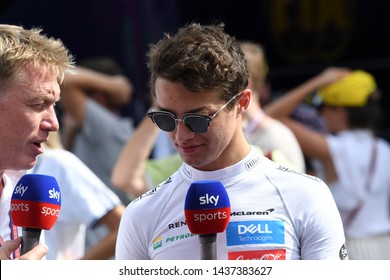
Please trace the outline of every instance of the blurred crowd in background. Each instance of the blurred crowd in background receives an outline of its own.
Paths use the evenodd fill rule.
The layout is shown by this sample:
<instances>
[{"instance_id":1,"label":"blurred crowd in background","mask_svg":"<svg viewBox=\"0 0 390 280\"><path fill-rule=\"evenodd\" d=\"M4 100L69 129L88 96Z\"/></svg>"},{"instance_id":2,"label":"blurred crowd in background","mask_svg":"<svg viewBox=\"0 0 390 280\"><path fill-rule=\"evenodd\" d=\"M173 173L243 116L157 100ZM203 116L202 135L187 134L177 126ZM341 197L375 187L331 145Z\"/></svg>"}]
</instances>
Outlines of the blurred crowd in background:
<instances>
[{"instance_id":1,"label":"blurred crowd in background","mask_svg":"<svg viewBox=\"0 0 390 280\"><path fill-rule=\"evenodd\" d=\"M308 79L328 66L343 66L355 69L364 69L374 75L383 92L390 91L390 83L386 77L390 72L390 38L386 36L388 21L383 8L385 0L364 1L360 0L322 1L273 1L263 0L257 1L211 0L184 1L172 0L116 0L50 1L6 0L0 2L0 22L5 23L20 24L27 28L34 26L43 28L48 35L61 38L75 56L77 62L89 57L104 56L110 57L118 63L134 86L133 96L121 113L132 116L135 124L139 123L150 106L150 100L146 92L148 75L145 63L145 55L149 44L157 42L165 32L175 32L178 27L192 21L207 23L219 21L225 22L227 31L238 39L254 41L262 44L269 64L269 72L267 78L272 86L269 97L277 96ZM385 138L390 139L390 117L386 116L380 132ZM388 94L383 94L383 107L390 106L390 98Z\"/></svg>"}]
</instances>

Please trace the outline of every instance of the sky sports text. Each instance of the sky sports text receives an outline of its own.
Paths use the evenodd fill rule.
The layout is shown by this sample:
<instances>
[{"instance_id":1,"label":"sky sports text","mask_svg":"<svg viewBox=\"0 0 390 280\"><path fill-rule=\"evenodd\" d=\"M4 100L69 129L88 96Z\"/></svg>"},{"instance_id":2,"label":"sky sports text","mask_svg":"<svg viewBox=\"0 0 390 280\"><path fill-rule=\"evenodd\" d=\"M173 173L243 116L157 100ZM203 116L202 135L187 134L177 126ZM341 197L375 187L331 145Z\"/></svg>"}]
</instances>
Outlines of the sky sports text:
<instances>
[{"instance_id":1,"label":"sky sports text","mask_svg":"<svg viewBox=\"0 0 390 280\"><path fill-rule=\"evenodd\" d=\"M22 203L11 203L10 207L10 211L15 211L28 212L30 211L30 207L29 203L25 203L21 202ZM43 208L42 206L40 213L45 216L54 216L58 217L60 212L60 210L58 209L44 206Z\"/></svg>"},{"instance_id":2,"label":"sky sports text","mask_svg":"<svg viewBox=\"0 0 390 280\"><path fill-rule=\"evenodd\" d=\"M227 211L216 211L218 212L210 213L206 213L208 214L202 213L195 213L193 216L193 220L196 222L212 221L221 220L225 220L228 218L228 214Z\"/></svg>"},{"instance_id":3,"label":"sky sports text","mask_svg":"<svg viewBox=\"0 0 390 280\"><path fill-rule=\"evenodd\" d=\"M18 195L21 197L23 197L26 192L27 191L29 187L28 186L24 186L21 184L20 184L16 186L14 190L14 195ZM58 191L54 188L53 188L49 190L48 193L50 199L55 199L58 203L60 200L60 191Z\"/></svg>"},{"instance_id":4,"label":"sky sports text","mask_svg":"<svg viewBox=\"0 0 390 280\"><path fill-rule=\"evenodd\" d=\"M22 198L23 196L24 195L28 188L28 186L24 186L21 184L20 184L16 186L14 190L14 194L16 195L20 195Z\"/></svg>"},{"instance_id":5,"label":"sky sports text","mask_svg":"<svg viewBox=\"0 0 390 280\"><path fill-rule=\"evenodd\" d=\"M211 204L215 206L217 206L219 198L219 195L215 196L211 195L210 196L207 192L205 196L203 196L199 197L200 205L207 205Z\"/></svg>"}]
</instances>

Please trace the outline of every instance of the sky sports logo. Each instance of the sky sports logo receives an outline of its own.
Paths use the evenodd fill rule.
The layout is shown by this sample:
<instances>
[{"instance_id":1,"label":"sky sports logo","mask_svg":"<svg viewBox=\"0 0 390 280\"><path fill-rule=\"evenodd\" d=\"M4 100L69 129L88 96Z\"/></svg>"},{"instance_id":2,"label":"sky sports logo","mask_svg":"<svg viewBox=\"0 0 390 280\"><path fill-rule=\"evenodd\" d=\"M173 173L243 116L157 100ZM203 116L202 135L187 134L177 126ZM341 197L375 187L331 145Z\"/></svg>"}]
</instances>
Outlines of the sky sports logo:
<instances>
[{"instance_id":1,"label":"sky sports logo","mask_svg":"<svg viewBox=\"0 0 390 280\"><path fill-rule=\"evenodd\" d=\"M17 195L19 195L20 197L24 197L23 196L27 190L28 188L28 186L24 186L21 184L20 184L16 186L14 190L14 194Z\"/></svg>"},{"instance_id":2,"label":"sky sports logo","mask_svg":"<svg viewBox=\"0 0 390 280\"><path fill-rule=\"evenodd\" d=\"M21 183L15 187L13 195L18 197L21 199L23 198L25 194L28 196L28 192L34 193L34 187L32 191L26 191L30 188L26 185L27 186L23 186ZM48 198L54 200L55 200L58 202L60 202L60 191L53 187L52 189L48 190ZM25 198L28 199L32 199L30 198Z\"/></svg>"},{"instance_id":3,"label":"sky sports logo","mask_svg":"<svg viewBox=\"0 0 390 280\"><path fill-rule=\"evenodd\" d=\"M58 203L60 200L60 191L58 191L54 188L48 191L49 195L49 198L52 199L57 200Z\"/></svg>"},{"instance_id":4,"label":"sky sports logo","mask_svg":"<svg viewBox=\"0 0 390 280\"><path fill-rule=\"evenodd\" d=\"M214 206L215 208L218 205L219 195L214 196L207 193L205 194L207 195L199 197L199 204L202 205L210 205L210 204Z\"/></svg>"},{"instance_id":5,"label":"sky sports logo","mask_svg":"<svg viewBox=\"0 0 390 280\"><path fill-rule=\"evenodd\" d=\"M284 225L283 221L275 220L273 221L250 221L230 222L226 230L227 242L227 246L243 245L250 244L284 244Z\"/></svg>"}]
</instances>

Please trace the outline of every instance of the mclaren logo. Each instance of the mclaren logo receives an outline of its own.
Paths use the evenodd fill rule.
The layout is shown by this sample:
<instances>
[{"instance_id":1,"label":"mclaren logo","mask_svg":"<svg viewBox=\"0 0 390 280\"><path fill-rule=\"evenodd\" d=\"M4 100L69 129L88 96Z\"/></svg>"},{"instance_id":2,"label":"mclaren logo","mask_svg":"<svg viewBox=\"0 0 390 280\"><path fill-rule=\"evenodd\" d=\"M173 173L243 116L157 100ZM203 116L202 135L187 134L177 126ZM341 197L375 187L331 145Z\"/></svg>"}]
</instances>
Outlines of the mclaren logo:
<instances>
[{"instance_id":1,"label":"mclaren logo","mask_svg":"<svg viewBox=\"0 0 390 280\"><path fill-rule=\"evenodd\" d=\"M272 208L270 209L269 209L261 211L235 211L231 212L231 216L243 216L260 215L269 215L275 210Z\"/></svg>"}]
</instances>

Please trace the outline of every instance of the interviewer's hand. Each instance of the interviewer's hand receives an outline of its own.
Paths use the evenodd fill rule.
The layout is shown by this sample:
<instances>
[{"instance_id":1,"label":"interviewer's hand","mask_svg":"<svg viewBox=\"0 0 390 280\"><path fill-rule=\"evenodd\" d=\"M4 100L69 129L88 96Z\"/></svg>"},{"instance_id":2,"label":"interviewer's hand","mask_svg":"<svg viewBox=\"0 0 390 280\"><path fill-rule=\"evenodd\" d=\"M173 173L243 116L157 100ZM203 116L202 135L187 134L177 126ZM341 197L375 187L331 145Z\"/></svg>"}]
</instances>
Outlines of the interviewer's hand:
<instances>
[{"instance_id":1,"label":"interviewer's hand","mask_svg":"<svg viewBox=\"0 0 390 280\"><path fill-rule=\"evenodd\" d=\"M11 253L17 249L20 245L23 238L19 237L17 239L13 240L9 240L5 241L3 245L0 248L0 260L9 260L10 258ZM40 244L39 245L35 247L31 250L18 258L16 259L23 260L40 260L46 255L48 251L48 247L46 245Z\"/></svg>"}]
</instances>

